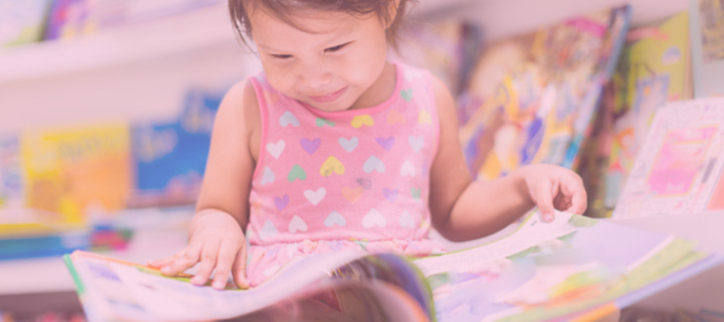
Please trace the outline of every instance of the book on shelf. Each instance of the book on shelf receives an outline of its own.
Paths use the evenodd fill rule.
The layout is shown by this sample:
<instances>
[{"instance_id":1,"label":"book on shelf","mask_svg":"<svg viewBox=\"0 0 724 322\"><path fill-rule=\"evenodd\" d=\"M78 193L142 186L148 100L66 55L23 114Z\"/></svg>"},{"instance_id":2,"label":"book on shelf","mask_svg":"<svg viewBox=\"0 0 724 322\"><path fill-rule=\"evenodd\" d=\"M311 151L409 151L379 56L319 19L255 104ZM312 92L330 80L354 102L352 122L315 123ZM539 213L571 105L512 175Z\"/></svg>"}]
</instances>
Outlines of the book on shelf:
<instances>
[{"instance_id":1,"label":"book on shelf","mask_svg":"<svg viewBox=\"0 0 724 322\"><path fill-rule=\"evenodd\" d=\"M378 321L546 320L550 319L595 318L625 307L722 262L721 255L702 252L691 242L667 235L650 232L576 215L558 212L553 223L543 223L537 213L531 213L507 236L477 247L425 258L407 258L394 254L369 254L358 252L319 253L298 258L275 273L268 281L252 289L237 289L230 283L221 291L205 286L194 286L189 283L190 274L167 278L154 269L82 251L65 256L65 261L75 280L79 297L89 320L213 320L239 317L266 319L294 319L353 318Z\"/></svg>"},{"instance_id":2,"label":"book on shelf","mask_svg":"<svg viewBox=\"0 0 724 322\"><path fill-rule=\"evenodd\" d=\"M719 212L724 211L724 181L721 176L724 171L724 98L711 98L669 103L658 111L638 155L617 205L613 213L613 217L620 218Z\"/></svg>"},{"instance_id":3,"label":"book on shelf","mask_svg":"<svg viewBox=\"0 0 724 322\"><path fill-rule=\"evenodd\" d=\"M0 22L2 22L2 28L0 28L0 48L15 46L41 41L43 33L43 28L45 24L47 13L52 2L51 0L28 0L24 1L4 0L0 0Z\"/></svg>"},{"instance_id":4,"label":"book on shelf","mask_svg":"<svg viewBox=\"0 0 724 322\"><path fill-rule=\"evenodd\" d=\"M626 93L620 100L619 110L611 111L614 115L609 166L605 181L606 186L604 203L606 208L613 209L621 193L638 151L643 143L656 111L670 101L688 100L692 98L689 37L688 30L688 13L684 11L660 23L639 28L631 31L625 53L622 59L624 68L622 78L626 80L625 88L618 89Z\"/></svg>"},{"instance_id":5,"label":"book on shelf","mask_svg":"<svg viewBox=\"0 0 724 322\"><path fill-rule=\"evenodd\" d=\"M462 120L460 135L466 159L471 170L481 179L493 179L504 176L522 166L533 163L549 163L571 167L577 163L580 146L590 132L590 123L597 110L603 86L611 76L623 44L630 20L631 9L628 5L588 14L575 16L532 33L497 42L486 47L479 55L463 95L459 109L473 112L468 120Z\"/></svg>"},{"instance_id":6,"label":"book on shelf","mask_svg":"<svg viewBox=\"0 0 724 322\"><path fill-rule=\"evenodd\" d=\"M686 10L670 17L634 28L629 32L616 69L604 91L595 126L595 133L586 141L587 149L584 163L577 170L586 181L589 198L589 205L586 215L598 218L610 217L645 138L656 111L670 101L687 100L692 99L691 65L689 39L689 16Z\"/></svg>"},{"instance_id":7,"label":"book on shelf","mask_svg":"<svg viewBox=\"0 0 724 322\"><path fill-rule=\"evenodd\" d=\"M56 221L81 227L88 223L86 216L89 211L112 212L124 208L131 186L130 145L130 125L123 123L109 123L74 127L38 129L24 131L20 137L20 154L27 193L25 203L26 208L57 214Z\"/></svg>"},{"instance_id":8,"label":"book on shelf","mask_svg":"<svg viewBox=\"0 0 724 322\"><path fill-rule=\"evenodd\" d=\"M690 16L690 22L692 62L695 98L718 97L724 96L724 3L716 0L689 0L690 4L689 10Z\"/></svg>"},{"instance_id":9,"label":"book on shelf","mask_svg":"<svg viewBox=\"0 0 724 322\"><path fill-rule=\"evenodd\" d=\"M133 184L128 206L133 208L142 207L193 204L200 188L210 147L212 126L223 95L217 92L192 89L187 92L179 118L171 122L163 123L135 124L131 131L131 142L133 170Z\"/></svg>"}]
</instances>

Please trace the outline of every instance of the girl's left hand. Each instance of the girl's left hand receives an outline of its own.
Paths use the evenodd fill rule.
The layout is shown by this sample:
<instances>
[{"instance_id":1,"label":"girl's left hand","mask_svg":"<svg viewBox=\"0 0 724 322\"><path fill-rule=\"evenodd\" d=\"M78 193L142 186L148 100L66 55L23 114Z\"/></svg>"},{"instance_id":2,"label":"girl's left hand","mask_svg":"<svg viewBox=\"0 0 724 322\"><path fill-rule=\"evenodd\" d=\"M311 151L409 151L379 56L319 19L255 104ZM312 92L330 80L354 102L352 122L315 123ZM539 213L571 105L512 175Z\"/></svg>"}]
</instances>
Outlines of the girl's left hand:
<instances>
[{"instance_id":1,"label":"girl's left hand","mask_svg":"<svg viewBox=\"0 0 724 322\"><path fill-rule=\"evenodd\" d=\"M568 169L557 166L545 164L533 164L521 168L520 172L527 188L531 201L537 205L544 222L552 222L555 218L555 210L569 212L577 214L583 214L587 207L587 195L582 180L579 175Z\"/></svg>"}]
</instances>

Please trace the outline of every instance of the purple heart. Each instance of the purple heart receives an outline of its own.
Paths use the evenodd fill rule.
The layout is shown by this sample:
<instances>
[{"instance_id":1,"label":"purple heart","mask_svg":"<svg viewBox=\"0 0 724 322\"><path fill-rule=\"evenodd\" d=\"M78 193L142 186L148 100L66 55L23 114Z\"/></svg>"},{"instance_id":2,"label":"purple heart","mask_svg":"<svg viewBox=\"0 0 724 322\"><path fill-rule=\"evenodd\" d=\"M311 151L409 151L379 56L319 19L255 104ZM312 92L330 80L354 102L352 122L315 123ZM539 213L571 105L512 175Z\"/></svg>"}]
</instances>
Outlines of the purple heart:
<instances>
[{"instance_id":1,"label":"purple heart","mask_svg":"<svg viewBox=\"0 0 724 322\"><path fill-rule=\"evenodd\" d=\"M395 137L391 137L385 138L378 137L377 139L376 137L376 142L383 148L388 151L391 150L395 142Z\"/></svg>"},{"instance_id":2,"label":"purple heart","mask_svg":"<svg viewBox=\"0 0 724 322\"><path fill-rule=\"evenodd\" d=\"M300 140L300 143L304 150L309 154L313 154L319 148L321 144L321 140L320 138L316 138L312 140L311 140L304 138Z\"/></svg>"},{"instance_id":3,"label":"purple heart","mask_svg":"<svg viewBox=\"0 0 724 322\"><path fill-rule=\"evenodd\" d=\"M391 202L394 203L398 195L399 191L397 188L391 190L386 188L383 188L383 193L386 199Z\"/></svg>"},{"instance_id":4,"label":"purple heart","mask_svg":"<svg viewBox=\"0 0 724 322\"><path fill-rule=\"evenodd\" d=\"M274 201L276 208L280 211L282 211L287 205L289 201L289 196L287 195L282 196L284 197L274 197Z\"/></svg>"}]
</instances>

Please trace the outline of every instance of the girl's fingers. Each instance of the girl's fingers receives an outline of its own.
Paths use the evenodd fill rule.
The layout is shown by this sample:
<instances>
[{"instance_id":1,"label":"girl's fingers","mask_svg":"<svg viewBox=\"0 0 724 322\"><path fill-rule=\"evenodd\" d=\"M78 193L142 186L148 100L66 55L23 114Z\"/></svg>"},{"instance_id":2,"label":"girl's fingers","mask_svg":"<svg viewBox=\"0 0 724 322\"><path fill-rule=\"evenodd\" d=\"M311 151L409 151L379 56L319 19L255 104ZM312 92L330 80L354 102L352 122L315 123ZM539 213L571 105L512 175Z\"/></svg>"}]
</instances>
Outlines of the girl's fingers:
<instances>
[{"instance_id":1,"label":"girl's fingers","mask_svg":"<svg viewBox=\"0 0 724 322\"><path fill-rule=\"evenodd\" d=\"M186 249L176 254L171 262L161 268L161 272L165 275L171 276L176 275L187 270L195 265L199 260L201 249L200 243L194 243L192 242Z\"/></svg>"},{"instance_id":2,"label":"girl's fingers","mask_svg":"<svg viewBox=\"0 0 724 322\"><path fill-rule=\"evenodd\" d=\"M216 265L217 258L219 250L220 243L218 242L205 243L202 251L200 260L195 276L191 279L191 283L198 286L203 285L208 281Z\"/></svg>"},{"instance_id":3,"label":"girl's fingers","mask_svg":"<svg viewBox=\"0 0 724 322\"><path fill-rule=\"evenodd\" d=\"M242 245L241 249L237 253L234 262L232 270L234 281L237 287L244 289L249 288L249 284L246 275L246 262L247 260L246 245Z\"/></svg>"},{"instance_id":4,"label":"girl's fingers","mask_svg":"<svg viewBox=\"0 0 724 322\"><path fill-rule=\"evenodd\" d=\"M553 185L550 180L543 180L540 185L534 187L533 191L531 191L531 195L538 207L542 218L541 219L545 222L550 222L554 220L555 216L553 201Z\"/></svg>"},{"instance_id":5,"label":"girl's fingers","mask_svg":"<svg viewBox=\"0 0 724 322\"><path fill-rule=\"evenodd\" d=\"M234 261L237 249L232 242L226 241L222 241L219 250L218 257L216 261L216 267L212 286L216 289L224 289L227 283L228 278Z\"/></svg>"},{"instance_id":6,"label":"girl's fingers","mask_svg":"<svg viewBox=\"0 0 724 322\"><path fill-rule=\"evenodd\" d=\"M171 263L174 259L174 257L167 257L169 258L151 260L147 261L147 266L154 268L160 268L165 266Z\"/></svg>"},{"instance_id":7,"label":"girl's fingers","mask_svg":"<svg viewBox=\"0 0 724 322\"><path fill-rule=\"evenodd\" d=\"M587 195L584 187L581 181L578 177L572 176L568 176L565 180L562 185L564 192L570 199L571 206L569 206L567 211L572 212L576 214L583 214L587 208Z\"/></svg>"}]
</instances>

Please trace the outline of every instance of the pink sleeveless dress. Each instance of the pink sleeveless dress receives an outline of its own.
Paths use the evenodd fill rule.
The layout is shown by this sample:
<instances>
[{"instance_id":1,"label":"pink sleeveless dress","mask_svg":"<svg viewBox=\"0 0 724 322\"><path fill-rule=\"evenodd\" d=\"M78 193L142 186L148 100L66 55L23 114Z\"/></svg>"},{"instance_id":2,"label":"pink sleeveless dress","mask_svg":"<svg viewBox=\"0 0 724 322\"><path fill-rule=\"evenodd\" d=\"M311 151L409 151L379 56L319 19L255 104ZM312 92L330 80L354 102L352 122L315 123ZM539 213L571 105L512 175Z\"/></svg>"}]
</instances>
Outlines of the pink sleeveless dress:
<instances>
[{"instance_id":1,"label":"pink sleeveless dress","mask_svg":"<svg viewBox=\"0 0 724 322\"><path fill-rule=\"evenodd\" d=\"M427 238L431 223L428 203L431 165L438 146L439 126L430 73L397 63L396 68L396 89L386 101L374 107L338 112L320 111L285 96L272 88L263 75L251 78L259 104L263 126L261 149L255 170L250 195L250 216L246 236L249 241L247 275L252 286L262 283L293 258L305 254L336 251L348 248L361 249L372 253L392 252L413 256L423 256L443 251L442 245Z\"/></svg>"}]
</instances>

